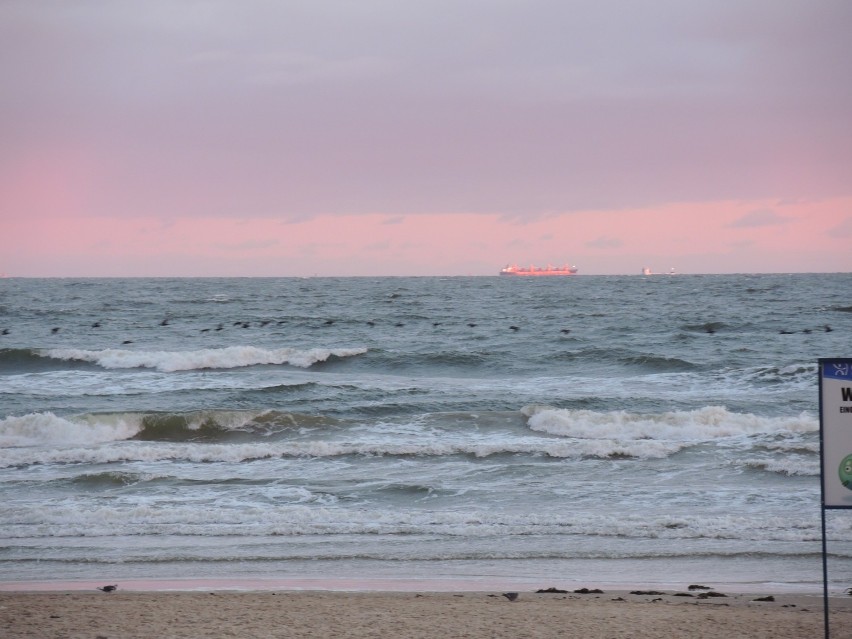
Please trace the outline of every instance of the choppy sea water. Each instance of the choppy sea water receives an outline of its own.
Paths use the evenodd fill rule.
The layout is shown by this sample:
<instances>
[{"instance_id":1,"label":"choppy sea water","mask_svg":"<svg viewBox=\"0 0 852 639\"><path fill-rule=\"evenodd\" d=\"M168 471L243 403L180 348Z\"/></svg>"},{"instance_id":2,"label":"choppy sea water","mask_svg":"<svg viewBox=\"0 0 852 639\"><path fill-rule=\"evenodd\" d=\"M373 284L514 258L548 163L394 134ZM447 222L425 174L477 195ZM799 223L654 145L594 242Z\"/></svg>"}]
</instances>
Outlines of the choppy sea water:
<instances>
[{"instance_id":1,"label":"choppy sea water","mask_svg":"<svg viewBox=\"0 0 852 639\"><path fill-rule=\"evenodd\" d=\"M852 275L580 276L558 278L0 279L0 580L226 578L529 579L547 586L569 583L690 583L777 584L813 590L821 585L817 359L852 355ZM852 515L828 512L829 572L833 589L843 589L852 582Z\"/></svg>"}]
</instances>

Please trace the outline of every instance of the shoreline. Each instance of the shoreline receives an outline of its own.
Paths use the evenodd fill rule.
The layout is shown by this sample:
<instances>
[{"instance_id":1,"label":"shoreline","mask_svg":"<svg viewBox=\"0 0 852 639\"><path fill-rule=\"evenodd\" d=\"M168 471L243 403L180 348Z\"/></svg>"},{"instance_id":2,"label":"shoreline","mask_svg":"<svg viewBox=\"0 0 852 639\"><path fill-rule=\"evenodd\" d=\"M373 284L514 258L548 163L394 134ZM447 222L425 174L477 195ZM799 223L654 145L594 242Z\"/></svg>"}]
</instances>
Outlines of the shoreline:
<instances>
[{"instance_id":1,"label":"shoreline","mask_svg":"<svg viewBox=\"0 0 852 639\"><path fill-rule=\"evenodd\" d=\"M456 593L502 591L534 592L541 589L555 588L571 592L583 588L603 590L607 592L629 592L635 590L688 591L690 585L705 585L711 590L740 595L786 595L808 597L823 597L822 585L783 583L752 583L696 581L689 584L676 581L626 581L622 582L551 580L527 577L519 578L492 577L482 578L434 578L353 577L347 578L306 577L286 577L280 578L252 577L158 578L133 578L125 579L112 575L104 579L0 580L0 593L53 592L77 592L94 591L104 585L119 584L121 592L197 592L201 591L244 592L286 591L293 592L408 593L415 592ZM829 597L847 597L844 587L829 590Z\"/></svg>"}]
</instances>

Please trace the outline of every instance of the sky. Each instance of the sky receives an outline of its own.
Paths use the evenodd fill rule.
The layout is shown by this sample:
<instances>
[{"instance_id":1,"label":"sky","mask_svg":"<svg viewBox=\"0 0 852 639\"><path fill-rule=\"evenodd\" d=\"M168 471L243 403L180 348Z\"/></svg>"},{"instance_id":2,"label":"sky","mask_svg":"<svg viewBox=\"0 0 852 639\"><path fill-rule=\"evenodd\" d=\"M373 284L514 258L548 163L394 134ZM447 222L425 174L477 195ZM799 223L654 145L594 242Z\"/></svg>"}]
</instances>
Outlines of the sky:
<instances>
[{"instance_id":1,"label":"sky","mask_svg":"<svg viewBox=\"0 0 852 639\"><path fill-rule=\"evenodd\" d=\"M852 272L852 3L846 0L149 0L1 0L0 13L0 273L12 276L299 276L494 275L506 264L575 264L583 274L638 274L643 267L687 273Z\"/></svg>"}]
</instances>

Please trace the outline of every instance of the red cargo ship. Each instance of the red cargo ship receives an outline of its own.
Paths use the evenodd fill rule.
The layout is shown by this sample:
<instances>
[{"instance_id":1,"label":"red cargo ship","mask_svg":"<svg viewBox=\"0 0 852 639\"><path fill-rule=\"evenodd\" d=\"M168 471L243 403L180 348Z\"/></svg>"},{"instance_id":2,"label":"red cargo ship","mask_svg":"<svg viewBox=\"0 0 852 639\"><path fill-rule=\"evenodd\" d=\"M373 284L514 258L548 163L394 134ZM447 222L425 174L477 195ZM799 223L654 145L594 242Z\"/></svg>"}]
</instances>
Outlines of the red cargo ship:
<instances>
[{"instance_id":1,"label":"red cargo ship","mask_svg":"<svg viewBox=\"0 0 852 639\"><path fill-rule=\"evenodd\" d=\"M526 267L519 267L515 265L509 265L499 271L501 276L561 276L576 275L578 271L578 267L565 265L561 267L554 267L550 265L543 267L537 267L533 265Z\"/></svg>"}]
</instances>

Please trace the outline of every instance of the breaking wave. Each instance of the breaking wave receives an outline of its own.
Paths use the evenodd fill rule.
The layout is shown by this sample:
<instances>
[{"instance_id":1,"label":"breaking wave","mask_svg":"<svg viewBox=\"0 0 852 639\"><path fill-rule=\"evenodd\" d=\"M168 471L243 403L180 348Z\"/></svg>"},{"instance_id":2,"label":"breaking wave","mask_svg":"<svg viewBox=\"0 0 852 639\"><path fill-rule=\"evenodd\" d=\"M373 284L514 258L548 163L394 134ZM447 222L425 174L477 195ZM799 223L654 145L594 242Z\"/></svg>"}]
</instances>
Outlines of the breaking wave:
<instances>
[{"instance_id":1,"label":"breaking wave","mask_svg":"<svg viewBox=\"0 0 852 639\"><path fill-rule=\"evenodd\" d=\"M107 369L149 368L164 372L212 369L225 369L264 365L288 365L304 368L332 359L356 356L367 352L367 348L343 348L335 349L315 348L304 350L291 348L265 349L249 346L235 346L217 349L205 349L190 351L138 351L119 349L92 350L74 349L51 349L37 352L41 356L58 360L90 362Z\"/></svg>"},{"instance_id":2,"label":"breaking wave","mask_svg":"<svg viewBox=\"0 0 852 639\"><path fill-rule=\"evenodd\" d=\"M561 409L544 406L527 406L522 411L528 418L528 425L532 430L560 436L588 440L604 440L633 441L650 440L660 442L707 442L727 438L761 435L798 435L817 432L820 424L817 418L804 413L796 417L766 417L749 414L733 413L723 407L711 406L691 411L676 411L652 414L634 413L623 411L601 412L586 410Z\"/></svg>"}]
</instances>

